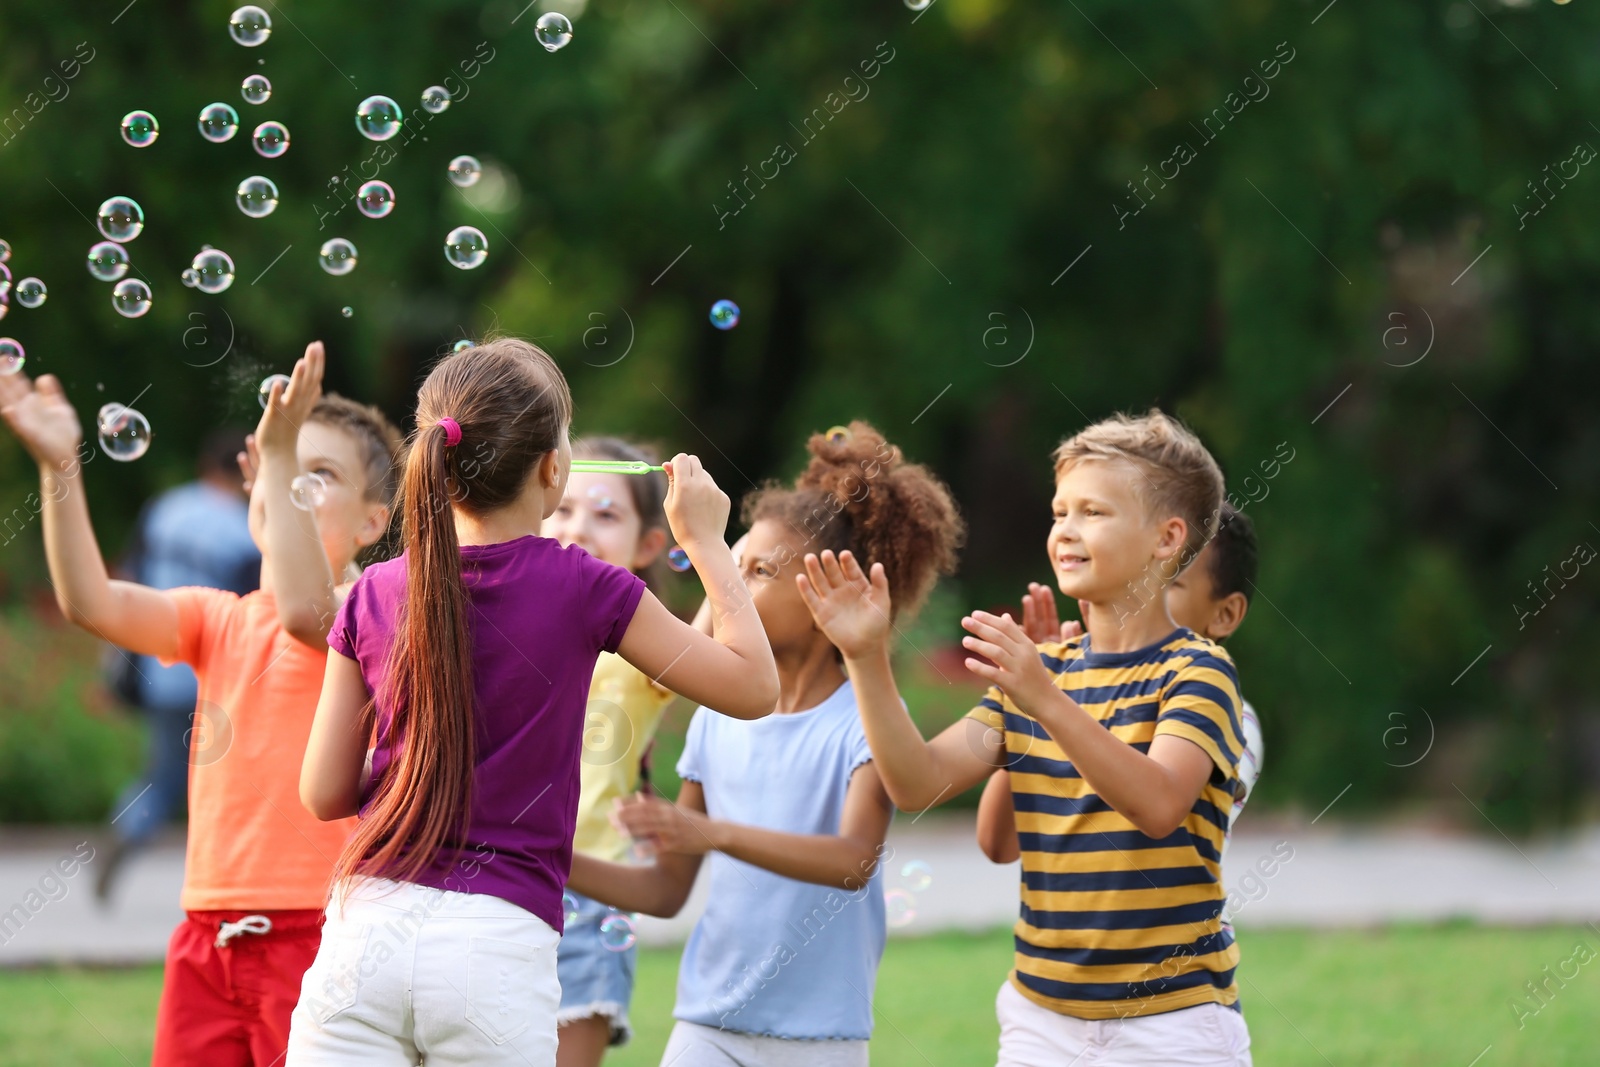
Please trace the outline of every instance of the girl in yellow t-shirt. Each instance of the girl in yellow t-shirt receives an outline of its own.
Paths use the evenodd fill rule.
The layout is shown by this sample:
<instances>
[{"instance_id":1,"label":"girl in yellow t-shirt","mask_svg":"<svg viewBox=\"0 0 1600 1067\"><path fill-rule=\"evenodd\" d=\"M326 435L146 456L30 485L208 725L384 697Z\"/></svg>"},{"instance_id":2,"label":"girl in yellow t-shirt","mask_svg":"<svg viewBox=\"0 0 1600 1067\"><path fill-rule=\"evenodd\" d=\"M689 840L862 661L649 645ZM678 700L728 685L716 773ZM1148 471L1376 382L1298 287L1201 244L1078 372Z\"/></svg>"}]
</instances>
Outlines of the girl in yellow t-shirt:
<instances>
[{"instance_id":1,"label":"girl in yellow t-shirt","mask_svg":"<svg viewBox=\"0 0 1600 1067\"><path fill-rule=\"evenodd\" d=\"M609 861L627 861L631 844L608 820L615 799L633 794L639 786L641 765L665 707L674 697L619 656L602 652L595 667L587 710L574 851ZM632 1034L627 1015L634 983L636 952L629 922L608 906L568 891L565 930L557 953L561 995L558 1017L558 1067L597 1067L609 1046L624 1044ZM664 510L666 479L660 472L641 476L573 472L558 510L543 523L542 533L566 545L575 544L602 561L625 567L649 581L669 538ZM660 462L644 450L616 437L575 440L571 449L573 458Z\"/></svg>"}]
</instances>

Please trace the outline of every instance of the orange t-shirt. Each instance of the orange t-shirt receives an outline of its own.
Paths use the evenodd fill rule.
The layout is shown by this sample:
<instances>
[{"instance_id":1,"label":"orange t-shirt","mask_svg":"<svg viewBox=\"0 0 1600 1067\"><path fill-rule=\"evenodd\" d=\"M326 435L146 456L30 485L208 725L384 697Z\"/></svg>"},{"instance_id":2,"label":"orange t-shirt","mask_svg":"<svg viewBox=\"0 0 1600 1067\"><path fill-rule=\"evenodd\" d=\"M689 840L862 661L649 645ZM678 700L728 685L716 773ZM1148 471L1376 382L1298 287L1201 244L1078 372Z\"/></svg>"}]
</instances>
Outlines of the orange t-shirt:
<instances>
[{"instance_id":1,"label":"orange t-shirt","mask_svg":"<svg viewBox=\"0 0 1600 1067\"><path fill-rule=\"evenodd\" d=\"M170 662L190 663L198 678L198 704L191 735L188 840L181 906L187 910L322 910L334 864L356 825L356 817L324 823L305 810L297 794L300 772L324 676L327 655L296 640L280 624L272 595L258 590L242 598L230 592L190 587L168 591L179 608L179 651Z\"/></svg>"}]
</instances>

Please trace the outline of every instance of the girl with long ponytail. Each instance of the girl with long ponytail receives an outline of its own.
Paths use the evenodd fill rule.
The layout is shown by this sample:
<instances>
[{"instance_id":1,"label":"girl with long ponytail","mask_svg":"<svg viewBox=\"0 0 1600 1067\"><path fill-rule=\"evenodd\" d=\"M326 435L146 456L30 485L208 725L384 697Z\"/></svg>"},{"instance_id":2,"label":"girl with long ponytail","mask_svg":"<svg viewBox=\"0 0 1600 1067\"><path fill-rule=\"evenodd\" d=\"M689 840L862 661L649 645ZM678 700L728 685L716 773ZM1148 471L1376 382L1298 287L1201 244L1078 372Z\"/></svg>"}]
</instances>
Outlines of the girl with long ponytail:
<instances>
[{"instance_id":1,"label":"girl with long ponytail","mask_svg":"<svg viewBox=\"0 0 1600 1067\"><path fill-rule=\"evenodd\" d=\"M657 682L736 718L763 717L778 699L777 669L758 620L737 608L746 594L724 535L730 504L695 457L680 453L669 462L665 513L676 540L724 602L711 638L672 615L634 574L538 533L562 499L569 472L572 401L565 380L549 355L525 341L500 338L449 356L436 366L421 388L401 489L403 554L367 569L334 620L325 680L301 776L300 799L321 820L360 815L359 827L336 864L321 949L304 980L290 1035L287 1064L555 1064L557 1007L556 948L563 922L562 893L570 871L586 698L597 657L613 651Z\"/></svg>"}]
</instances>

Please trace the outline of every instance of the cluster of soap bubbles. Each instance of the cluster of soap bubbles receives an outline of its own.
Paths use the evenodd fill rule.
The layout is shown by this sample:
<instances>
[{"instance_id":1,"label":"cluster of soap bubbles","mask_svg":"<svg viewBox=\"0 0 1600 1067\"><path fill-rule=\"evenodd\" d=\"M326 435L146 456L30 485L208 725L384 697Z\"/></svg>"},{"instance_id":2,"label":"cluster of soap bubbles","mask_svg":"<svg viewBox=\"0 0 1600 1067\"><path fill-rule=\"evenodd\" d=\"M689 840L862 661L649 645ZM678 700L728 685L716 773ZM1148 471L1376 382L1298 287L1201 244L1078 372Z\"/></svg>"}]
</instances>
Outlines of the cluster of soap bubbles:
<instances>
[{"instance_id":1,"label":"cluster of soap bubbles","mask_svg":"<svg viewBox=\"0 0 1600 1067\"><path fill-rule=\"evenodd\" d=\"M932 885L932 873L930 865L920 860L911 860L902 867L901 875L906 887L887 890L884 895L887 925L893 928L900 928L910 925L916 918L916 899L914 894L926 891Z\"/></svg>"},{"instance_id":2,"label":"cluster of soap bubbles","mask_svg":"<svg viewBox=\"0 0 1600 1067\"><path fill-rule=\"evenodd\" d=\"M612 908L599 925L601 945L609 951L622 952L632 948L637 942L636 917ZM564 926L569 928L578 921L580 914L579 898L571 890L564 890L562 896Z\"/></svg>"},{"instance_id":3,"label":"cluster of soap bubbles","mask_svg":"<svg viewBox=\"0 0 1600 1067\"><path fill-rule=\"evenodd\" d=\"M36 277L25 277L13 287L13 276L9 263L11 256L11 247L7 241L0 240L0 319L4 319L9 312L10 301L14 294L18 304L29 309L37 308L45 302L48 291L45 283ZM0 368L0 373L14 373L21 365L20 361L8 370Z\"/></svg>"},{"instance_id":4,"label":"cluster of soap bubbles","mask_svg":"<svg viewBox=\"0 0 1600 1067\"><path fill-rule=\"evenodd\" d=\"M98 442L102 450L112 459L119 462L131 462L143 456L150 446L151 432L148 421L143 414L130 407L115 403L108 403L101 408L97 417Z\"/></svg>"}]
</instances>

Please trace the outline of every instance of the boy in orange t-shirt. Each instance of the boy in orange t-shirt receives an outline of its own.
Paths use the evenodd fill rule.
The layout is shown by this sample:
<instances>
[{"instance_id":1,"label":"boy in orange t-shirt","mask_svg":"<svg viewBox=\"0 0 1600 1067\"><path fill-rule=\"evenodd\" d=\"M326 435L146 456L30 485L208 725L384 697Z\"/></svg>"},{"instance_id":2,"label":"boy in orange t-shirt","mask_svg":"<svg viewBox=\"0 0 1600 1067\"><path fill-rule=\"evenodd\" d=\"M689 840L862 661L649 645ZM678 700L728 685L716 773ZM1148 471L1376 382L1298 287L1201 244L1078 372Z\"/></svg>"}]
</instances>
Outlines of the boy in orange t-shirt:
<instances>
[{"instance_id":1,"label":"boy in orange t-shirt","mask_svg":"<svg viewBox=\"0 0 1600 1067\"><path fill-rule=\"evenodd\" d=\"M299 773L325 670L326 636L337 606L339 581L360 550L387 531L400 434L377 410L320 393L325 355L320 342L308 346L286 389L275 385L253 442L250 530L262 554L261 589L246 596L196 587L162 591L109 578L92 528L78 469L86 456L78 418L55 377L0 376L0 413L40 467L45 547L58 604L70 621L133 653L192 665L200 685L191 739L188 845L182 903L187 917L170 938L152 1062L155 1066L268 1067L281 1063L304 972L316 956L329 877L356 820L321 823L298 802ZM293 484L302 473L317 475L318 482Z\"/></svg>"}]
</instances>

